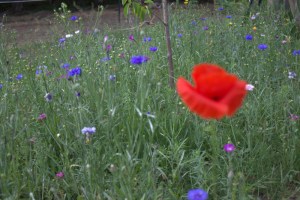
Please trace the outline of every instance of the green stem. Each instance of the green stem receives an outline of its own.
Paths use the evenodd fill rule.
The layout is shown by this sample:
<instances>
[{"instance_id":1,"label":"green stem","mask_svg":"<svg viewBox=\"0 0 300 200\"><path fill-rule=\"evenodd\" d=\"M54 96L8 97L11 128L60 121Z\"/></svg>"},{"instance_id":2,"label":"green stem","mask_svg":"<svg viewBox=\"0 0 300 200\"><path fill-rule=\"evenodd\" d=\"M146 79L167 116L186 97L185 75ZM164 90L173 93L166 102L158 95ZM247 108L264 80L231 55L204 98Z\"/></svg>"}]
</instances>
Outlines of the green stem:
<instances>
[{"instance_id":1,"label":"green stem","mask_svg":"<svg viewBox=\"0 0 300 200\"><path fill-rule=\"evenodd\" d=\"M212 182L211 189L212 199L219 199L218 196L217 192L218 190L218 166L219 164L218 159L219 155L218 155L220 144L219 146L220 141L217 134L217 121L211 121L210 126L210 142L212 153L211 158L212 165L211 169L212 173Z\"/></svg>"}]
</instances>

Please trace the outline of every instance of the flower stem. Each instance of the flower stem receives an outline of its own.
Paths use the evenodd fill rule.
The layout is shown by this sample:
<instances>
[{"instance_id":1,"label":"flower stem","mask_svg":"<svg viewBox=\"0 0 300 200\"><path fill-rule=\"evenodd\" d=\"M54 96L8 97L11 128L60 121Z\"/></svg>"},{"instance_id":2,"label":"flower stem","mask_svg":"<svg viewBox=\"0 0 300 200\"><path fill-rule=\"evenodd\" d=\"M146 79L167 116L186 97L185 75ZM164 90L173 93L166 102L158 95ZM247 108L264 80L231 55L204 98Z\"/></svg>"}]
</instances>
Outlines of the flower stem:
<instances>
[{"instance_id":1,"label":"flower stem","mask_svg":"<svg viewBox=\"0 0 300 200\"><path fill-rule=\"evenodd\" d=\"M212 182L211 189L212 199L219 199L218 196L217 192L218 190L218 168L219 164L218 159L218 154L220 145L218 144L220 143L219 139L217 135L217 121L211 121L210 126L210 144L212 153L211 156L212 160L211 158L212 165L211 163L212 178Z\"/></svg>"}]
</instances>

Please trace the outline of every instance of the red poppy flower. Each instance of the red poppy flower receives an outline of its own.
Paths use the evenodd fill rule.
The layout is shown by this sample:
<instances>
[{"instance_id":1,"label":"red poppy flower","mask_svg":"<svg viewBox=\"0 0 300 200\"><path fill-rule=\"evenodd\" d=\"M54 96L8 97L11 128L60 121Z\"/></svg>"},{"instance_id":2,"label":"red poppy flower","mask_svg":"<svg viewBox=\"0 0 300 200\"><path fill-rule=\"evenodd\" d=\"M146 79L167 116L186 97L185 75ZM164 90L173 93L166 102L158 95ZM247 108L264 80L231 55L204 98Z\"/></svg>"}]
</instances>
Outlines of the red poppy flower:
<instances>
[{"instance_id":1,"label":"red poppy flower","mask_svg":"<svg viewBox=\"0 0 300 200\"><path fill-rule=\"evenodd\" d=\"M238 79L235 75L227 73L225 70L218 66L213 64L204 63L195 66L193 70L192 77L195 84L194 86L182 77L179 77L177 84L177 91L179 95L192 112L194 112L204 119L219 119L225 116L232 116L242 104L243 100L247 93L246 86L246 82Z\"/></svg>"}]
</instances>

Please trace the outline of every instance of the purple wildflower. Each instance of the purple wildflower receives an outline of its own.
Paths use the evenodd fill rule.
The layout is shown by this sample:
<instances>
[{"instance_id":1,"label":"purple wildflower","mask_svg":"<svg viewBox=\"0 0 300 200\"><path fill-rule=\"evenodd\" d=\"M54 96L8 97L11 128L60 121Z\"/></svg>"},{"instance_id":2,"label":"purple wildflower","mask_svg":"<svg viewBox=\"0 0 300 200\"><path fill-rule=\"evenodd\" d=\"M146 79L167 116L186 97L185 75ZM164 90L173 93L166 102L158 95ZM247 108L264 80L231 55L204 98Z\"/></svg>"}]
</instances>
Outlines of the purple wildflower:
<instances>
[{"instance_id":1,"label":"purple wildflower","mask_svg":"<svg viewBox=\"0 0 300 200\"><path fill-rule=\"evenodd\" d=\"M235 150L235 148L234 144L228 143L229 144L225 144L223 147L224 151L228 153L229 153Z\"/></svg>"},{"instance_id":2,"label":"purple wildflower","mask_svg":"<svg viewBox=\"0 0 300 200\"><path fill-rule=\"evenodd\" d=\"M55 177L56 175L56 177L61 179L64 178L64 173L63 172L59 172L57 173L56 173Z\"/></svg>"},{"instance_id":3,"label":"purple wildflower","mask_svg":"<svg viewBox=\"0 0 300 200\"><path fill-rule=\"evenodd\" d=\"M225 8L222 7L218 8L218 11L223 11L224 9Z\"/></svg>"},{"instance_id":4,"label":"purple wildflower","mask_svg":"<svg viewBox=\"0 0 300 200\"><path fill-rule=\"evenodd\" d=\"M178 38L182 38L183 34L178 34L177 36Z\"/></svg>"},{"instance_id":5,"label":"purple wildflower","mask_svg":"<svg viewBox=\"0 0 300 200\"><path fill-rule=\"evenodd\" d=\"M205 190L199 189L193 189L189 191L187 195L188 200L204 200L208 199L208 194Z\"/></svg>"},{"instance_id":6,"label":"purple wildflower","mask_svg":"<svg viewBox=\"0 0 300 200\"><path fill-rule=\"evenodd\" d=\"M0 89L4 88L3 87L3 84L0 84Z\"/></svg>"},{"instance_id":7,"label":"purple wildflower","mask_svg":"<svg viewBox=\"0 0 300 200\"><path fill-rule=\"evenodd\" d=\"M204 26L202 29L204 30L208 30L209 29L208 26Z\"/></svg>"},{"instance_id":8,"label":"purple wildflower","mask_svg":"<svg viewBox=\"0 0 300 200\"><path fill-rule=\"evenodd\" d=\"M227 15L226 17L227 19L231 19L233 17L231 15Z\"/></svg>"},{"instance_id":9,"label":"purple wildflower","mask_svg":"<svg viewBox=\"0 0 300 200\"><path fill-rule=\"evenodd\" d=\"M109 51L113 48L112 47L109 43L106 47L106 50Z\"/></svg>"},{"instance_id":10,"label":"purple wildflower","mask_svg":"<svg viewBox=\"0 0 300 200\"><path fill-rule=\"evenodd\" d=\"M131 41L135 41L134 38L135 37L131 34L129 37L130 42Z\"/></svg>"},{"instance_id":11,"label":"purple wildflower","mask_svg":"<svg viewBox=\"0 0 300 200\"><path fill-rule=\"evenodd\" d=\"M37 119L38 121L42 121L46 119L47 117L48 116L44 113L42 113L42 115L41 113Z\"/></svg>"},{"instance_id":12,"label":"purple wildflower","mask_svg":"<svg viewBox=\"0 0 300 200\"><path fill-rule=\"evenodd\" d=\"M289 118L293 121L299 120L299 116L294 114L290 114Z\"/></svg>"}]
</instances>

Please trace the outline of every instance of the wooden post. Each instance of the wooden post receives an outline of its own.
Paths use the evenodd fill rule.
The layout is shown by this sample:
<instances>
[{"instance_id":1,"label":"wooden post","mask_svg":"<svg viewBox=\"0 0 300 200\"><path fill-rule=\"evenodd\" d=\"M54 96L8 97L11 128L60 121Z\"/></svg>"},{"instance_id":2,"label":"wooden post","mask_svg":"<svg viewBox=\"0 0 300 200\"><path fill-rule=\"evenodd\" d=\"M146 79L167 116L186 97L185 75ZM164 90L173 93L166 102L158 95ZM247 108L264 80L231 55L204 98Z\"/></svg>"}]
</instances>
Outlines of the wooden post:
<instances>
[{"instance_id":1,"label":"wooden post","mask_svg":"<svg viewBox=\"0 0 300 200\"><path fill-rule=\"evenodd\" d=\"M297 0L288 0L291 12L295 21L296 26L299 32L300 28L300 13Z\"/></svg>"},{"instance_id":2,"label":"wooden post","mask_svg":"<svg viewBox=\"0 0 300 200\"><path fill-rule=\"evenodd\" d=\"M167 54L169 74L169 85L171 88L175 88L174 71L172 57L172 52L171 45L170 34L168 20L169 20L168 15L168 9L167 0L162 0L163 18L163 20L165 28L165 33L167 48Z\"/></svg>"}]
</instances>

